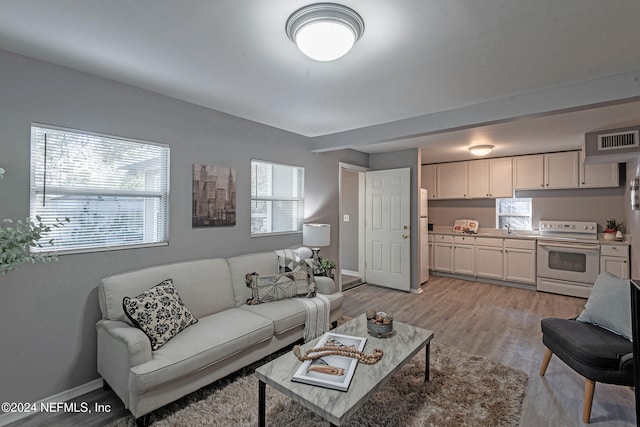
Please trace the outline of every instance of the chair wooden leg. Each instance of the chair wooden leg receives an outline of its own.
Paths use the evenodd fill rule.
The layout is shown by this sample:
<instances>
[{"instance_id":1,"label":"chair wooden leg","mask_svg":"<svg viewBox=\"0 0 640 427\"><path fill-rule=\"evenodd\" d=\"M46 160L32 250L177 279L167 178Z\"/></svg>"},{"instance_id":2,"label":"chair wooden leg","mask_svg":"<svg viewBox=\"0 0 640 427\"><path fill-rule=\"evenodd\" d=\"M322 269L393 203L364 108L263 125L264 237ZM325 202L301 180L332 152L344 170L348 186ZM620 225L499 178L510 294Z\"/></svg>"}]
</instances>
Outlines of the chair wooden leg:
<instances>
[{"instance_id":1,"label":"chair wooden leg","mask_svg":"<svg viewBox=\"0 0 640 427\"><path fill-rule=\"evenodd\" d=\"M583 412L583 422L587 424L590 423L590 418L595 387L595 382L586 378L585 387L584 405Z\"/></svg>"},{"instance_id":2,"label":"chair wooden leg","mask_svg":"<svg viewBox=\"0 0 640 427\"><path fill-rule=\"evenodd\" d=\"M540 376L544 376L550 361L553 354L550 349L546 348L545 354L543 360L540 370Z\"/></svg>"}]
</instances>

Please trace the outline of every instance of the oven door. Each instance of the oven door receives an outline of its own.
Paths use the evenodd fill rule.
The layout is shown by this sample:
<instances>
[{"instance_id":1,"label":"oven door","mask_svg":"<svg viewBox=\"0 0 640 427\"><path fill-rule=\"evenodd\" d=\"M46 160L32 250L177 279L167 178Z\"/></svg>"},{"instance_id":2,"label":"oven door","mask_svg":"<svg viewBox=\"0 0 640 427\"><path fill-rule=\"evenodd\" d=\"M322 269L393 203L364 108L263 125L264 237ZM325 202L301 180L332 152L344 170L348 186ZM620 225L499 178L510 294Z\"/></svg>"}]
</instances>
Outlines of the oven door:
<instances>
[{"instance_id":1,"label":"oven door","mask_svg":"<svg viewBox=\"0 0 640 427\"><path fill-rule=\"evenodd\" d=\"M598 243L565 242L538 240L537 267L537 277L588 284L586 285L593 285L599 273L599 256L600 248Z\"/></svg>"}]
</instances>

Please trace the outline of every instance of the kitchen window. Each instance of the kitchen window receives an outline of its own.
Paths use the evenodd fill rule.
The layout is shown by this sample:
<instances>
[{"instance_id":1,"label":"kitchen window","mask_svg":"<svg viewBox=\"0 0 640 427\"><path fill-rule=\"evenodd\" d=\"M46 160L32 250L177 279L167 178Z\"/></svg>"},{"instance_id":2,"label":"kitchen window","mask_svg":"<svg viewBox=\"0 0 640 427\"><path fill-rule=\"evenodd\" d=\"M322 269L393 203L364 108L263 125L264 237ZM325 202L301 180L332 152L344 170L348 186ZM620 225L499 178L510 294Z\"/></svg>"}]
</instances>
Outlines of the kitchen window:
<instances>
[{"instance_id":1,"label":"kitchen window","mask_svg":"<svg viewBox=\"0 0 640 427\"><path fill-rule=\"evenodd\" d=\"M31 179L30 212L31 218L40 217L43 223L53 225L57 219L70 218L62 227L53 228L45 239L53 239L53 247L46 245L29 249L34 252L80 253L134 247L168 245L169 146L49 126L31 125Z\"/></svg>"},{"instance_id":2,"label":"kitchen window","mask_svg":"<svg viewBox=\"0 0 640 427\"><path fill-rule=\"evenodd\" d=\"M251 160L251 237L275 234L302 232L304 205L304 168L300 167L257 160Z\"/></svg>"},{"instance_id":3,"label":"kitchen window","mask_svg":"<svg viewBox=\"0 0 640 427\"><path fill-rule=\"evenodd\" d=\"M508 228L505 226L509 225L512 230L532 230L532 219L531 198L504 198L502 199L496 199L496 228L503 229Z\"/></svg>"}]
</instances>

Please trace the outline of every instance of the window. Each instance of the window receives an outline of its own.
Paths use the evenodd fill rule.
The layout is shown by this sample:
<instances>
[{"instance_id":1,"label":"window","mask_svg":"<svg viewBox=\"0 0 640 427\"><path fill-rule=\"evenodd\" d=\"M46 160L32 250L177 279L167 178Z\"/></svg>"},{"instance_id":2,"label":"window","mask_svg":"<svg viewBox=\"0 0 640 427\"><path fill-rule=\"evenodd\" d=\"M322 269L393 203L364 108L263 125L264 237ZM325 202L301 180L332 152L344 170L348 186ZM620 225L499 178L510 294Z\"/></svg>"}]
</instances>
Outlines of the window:
<instances>
[{"instance_id":1,"label":"window","mask_svg":"<svg viewBox=\"0 0 640 427\"><path fill-rule=\"evenodd\" d=\"M304 168L256 160L251 160L251 236L257 236L281 233L301 232L302 228L304 209Z\"/></svg>"},{"instance_id":2,"label":"window","mask_svg":"<svg viewBox=\"0 0 640 427\"><path fill-rule=\"evenodd\" d=\"M53 224L57 218L69 217L70 221L45 236L54 240L53 250L61 253L86 252L119 248L167 244L168 238L169 154L168 146L94 134L72 130L32 125L31 132L31 180L30 213L32 218L39 216L45 224ZM52 250L47 244L41 248L31 248L37 252Z\"/></svg>"},{"instance_id":3,"label":"window","mask_svg":"<svg viewBox=\"0 0 640 427\"><path fill-rule=\"evenodd\" d=\"M531 209L531 198L506 198L504 199L496 199L496 220L497 228L505 228L508 223L513 230L532 230Z\"/></svg>"}]
</instances>

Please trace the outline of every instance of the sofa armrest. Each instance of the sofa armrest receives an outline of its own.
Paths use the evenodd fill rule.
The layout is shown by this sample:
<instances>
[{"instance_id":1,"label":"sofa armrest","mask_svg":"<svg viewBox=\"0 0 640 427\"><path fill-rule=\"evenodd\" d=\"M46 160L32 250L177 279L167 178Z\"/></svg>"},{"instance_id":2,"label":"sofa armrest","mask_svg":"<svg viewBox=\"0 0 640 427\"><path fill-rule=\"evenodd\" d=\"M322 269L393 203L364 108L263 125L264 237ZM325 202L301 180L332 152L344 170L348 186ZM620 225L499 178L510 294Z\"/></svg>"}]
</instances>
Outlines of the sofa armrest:
<instances>
[{"instance_id":1,"label":"sofa armrest","mask_svg":"<svg viewBox=\"0 0 640 427\"><path fill-rule=\"evenodd\" d=\"M98 322L96 326L99 338L99 345L103 346L102 350L110 351L110 347L119 349L121 355L126 355L129 367L135 366L145 362L151 359L151 344L149 338L141 330L121 321L109 320L103 319Z\"/></svg>"},{"instance_id":2,"label":"sofa armrest","mask_svg":"<svg viewBox=\"0 0 640 427\"><path fill-rule=\"evenodd\" d=\"M623 371L633 371L634 367L633 369L634 363L633 352L621 356L620 361L620 370Z\"/></svg>"},{"instance_id":3,"label":"sofa armrest","mask_svg":"<svg viewBox=\"0 0 640 427\"><path fill-rule=\"evenodd\" d=\"M329 277L323 276L315 276L314 279L316 286L316 292L327 295L332 294L337 292L337 287L333 279Z\"/></svg>"}]
</instances>

